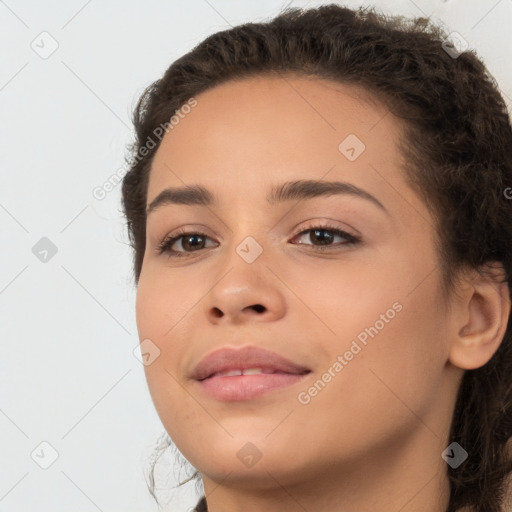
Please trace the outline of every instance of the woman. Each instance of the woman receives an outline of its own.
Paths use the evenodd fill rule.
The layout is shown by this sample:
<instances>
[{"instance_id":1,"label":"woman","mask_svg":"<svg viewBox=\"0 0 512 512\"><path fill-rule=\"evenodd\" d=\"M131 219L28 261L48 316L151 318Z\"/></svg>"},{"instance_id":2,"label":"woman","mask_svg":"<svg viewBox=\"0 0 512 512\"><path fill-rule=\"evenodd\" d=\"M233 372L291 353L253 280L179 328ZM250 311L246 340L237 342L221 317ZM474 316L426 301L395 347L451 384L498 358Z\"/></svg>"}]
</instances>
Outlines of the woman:
<instances>
[{"instance_id":1,"label":"woman","mask_svg":"<svg viewBox=\"0 0 512 512\"><path fill-rule=\"evenodd\" d=\"M421 19L388 18L373 11L328 5L308 10L290 9L267 23L246 24L210 36L176 62L142 95L133 118L137 137L123 185L123 204L134 254L137 325L141 342L158 354L144 365L149 389L166 432L200 477L206 493L195 510L223 511L446 511L469 510L488 512L502 510L511 463L506 443L511 438L512 340L509 285L512 268L512 132L506 106L494 81L473 51L460 52L440 29Z\"/></svg>"}]
</instances>

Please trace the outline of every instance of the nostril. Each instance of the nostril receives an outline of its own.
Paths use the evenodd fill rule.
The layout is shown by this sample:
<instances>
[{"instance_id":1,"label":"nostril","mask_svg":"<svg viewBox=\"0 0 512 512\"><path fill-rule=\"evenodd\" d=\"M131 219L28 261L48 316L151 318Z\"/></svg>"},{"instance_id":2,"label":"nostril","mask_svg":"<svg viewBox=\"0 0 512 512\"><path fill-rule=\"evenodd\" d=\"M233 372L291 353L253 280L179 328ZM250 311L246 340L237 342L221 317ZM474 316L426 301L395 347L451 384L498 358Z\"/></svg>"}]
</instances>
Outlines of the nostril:
<instances>
[{"instance_id":1,"label":"nostril","mask_svg":"<svg viewBox=\"0 0 512 512\"><path fill-rule=\"evenodd\" d=\"M213 313L215 317L220 318L223 316L223 313L219 308L215 307L213 309Z\"/></svg>"},{"instance_id":2,"label":"nostril","mask_svg":"<svg viewBox=\"0 0 512 512\"><path fill-rule=\"evenodd\" d=\"M265 307L259 304L255 304L257 305L252 306L255 311L256 309L256 311L261 313L262 312L265 310Z\"/></svg>"}]
</instances>

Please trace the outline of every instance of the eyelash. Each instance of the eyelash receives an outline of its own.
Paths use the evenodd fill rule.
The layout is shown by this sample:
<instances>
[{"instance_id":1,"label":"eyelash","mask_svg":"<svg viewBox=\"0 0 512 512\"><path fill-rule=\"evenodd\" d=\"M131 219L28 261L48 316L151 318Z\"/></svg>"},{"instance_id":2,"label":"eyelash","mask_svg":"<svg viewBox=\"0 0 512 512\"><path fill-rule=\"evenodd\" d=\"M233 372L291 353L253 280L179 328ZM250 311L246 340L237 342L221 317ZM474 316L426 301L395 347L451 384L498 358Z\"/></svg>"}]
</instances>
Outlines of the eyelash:
<instances>
[{"instance_id":1,"label":"eyelash","mask_svg":"<svg viewBox=\"0 0 512 512\"><path fill-rule=\"evenodd\" d=\"M170 249L174 244L177 241L185 235L199 235L200 237L209 238L205 233L197 231L189 232L183 229L184 230L179 230L171 236L165 237L159 244L157 248L157 253L160 255L166 252L169 258L180 257L187 257L187 255L196 252L200 250L188 252L186 251L171 251ZM330 225L312 225L293 236L295 238L300 235L304 235L309 231L320 230L327 231L336 236L337 235L344 238L348 241L334 246L335 248L341 245L353 246L360 243L361 239L342 230ZM321 252L328 250L334 245L324 246L318 246L310 245L310 246ZM309 245L302 243L298 245Z\"/></svg>"}]
</instances>

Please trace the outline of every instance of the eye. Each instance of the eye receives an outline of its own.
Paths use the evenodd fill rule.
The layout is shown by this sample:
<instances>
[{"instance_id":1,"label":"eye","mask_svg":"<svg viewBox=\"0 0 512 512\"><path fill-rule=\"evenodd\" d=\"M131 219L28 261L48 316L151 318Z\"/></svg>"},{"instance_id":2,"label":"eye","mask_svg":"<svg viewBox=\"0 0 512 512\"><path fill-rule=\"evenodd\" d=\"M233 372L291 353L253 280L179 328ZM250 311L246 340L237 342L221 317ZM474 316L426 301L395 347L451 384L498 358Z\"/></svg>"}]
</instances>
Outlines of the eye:
<instances>
[{"instance_id":1,"label":"eye","mask_svg":"<svg viewBox=\"0 0 512 512\"><path fill-rule=\"evenodd\" d=\"M321 251L328 249L332 247L336 248L342 245L347 245L351 246L360 242L360 238L359 238L331 225L313 225L302 231L291 240L297 239L298 237L302 238L309 233L309 240L311 241L314 248ZM345 240L345 242L334 244L332 243L335 237L339 237ZM300 244L309 245L303 242L297 242ZM315 245L316 241L319 245Z\"/></svg>"},{"instance_id":2,"label":"eye","mask_svg":"<svg viewBox=\"0 0 512 512\"><path fill-rule=\"evenodd\" d=\"M157 253L160 254L167 253L169 257L181 257L186 256L188 252L195 252L203 248L205 240L209 238L207 235L201 232L194 232L178 231L178 232L163 239L157 248ZM173 246L181 239L181 247L185 250L179 251L173 249ZM190 251L187 249L193 249Z\"/></svg>"},{"instance_id":3,"label":"eye","mask_svg":"<svg viewBox=\"0 0 512 512\"><path fill-rule=\"evenodd\" d=\"M333 226L327 225L313 225L299 233L292 238L292 241L298 238L302 238L309 232L309 239L312 243L312 247L320 252L343 245L353 246L361 241L359 238ZM164 238L159 244L156 250L159 255L166 253L170 257L184 257L191 253L200 251L202 249L206 248L205 242L210 239L205 233L199 232L188 232L181 230L170 236ZM335 237L340 237L346 241L336 244L332 243ZM304 242L298 242L298 244L305 245L310 245ZM181 244L181 250L176 250L175 244L178 248Z\"/></svg>"}]
</instances>

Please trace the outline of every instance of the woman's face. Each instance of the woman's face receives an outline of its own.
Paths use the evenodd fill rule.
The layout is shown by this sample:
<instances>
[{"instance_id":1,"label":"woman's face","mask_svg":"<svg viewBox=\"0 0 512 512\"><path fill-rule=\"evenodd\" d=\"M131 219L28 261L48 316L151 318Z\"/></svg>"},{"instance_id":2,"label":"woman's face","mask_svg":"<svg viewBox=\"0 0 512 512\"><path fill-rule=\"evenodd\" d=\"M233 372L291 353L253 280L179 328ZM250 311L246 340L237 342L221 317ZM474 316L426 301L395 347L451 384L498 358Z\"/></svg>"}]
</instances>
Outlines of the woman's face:
<instances>
[{"instance_id":1,"label":"woman's face","mask_svg":"<svg viewBox=\"0 0 512 512\"><path fill-rule=\"evenodd\" d=\"M138 287L136 310L139 337L152 347L145 370L151 395L163 425L182 453L208 480L259 483L263 486L290 485L314 478L350 467L352 476L369 463L382 474L381 461L401 459L405 467L416 457L440 462L456 389L447 364L449 349L444 333L447 312L443 307L439 262L434 249L434 223L425 205L406 184L396 144L402 129L397 119L385 109L364 101L355 87L289 76L281 78L259 77L221 85L196 96L197 104L165 135L152 163L147 201L149 206L164 189L201 186L215 198L207 205L164 202L148 213L146 249ZM242 400L208 394L205 385L192 377L201 358L223 347L240 348L249 346L268 349L311 372L289 380L288 384ZM321 187L303 187L290 197L266 201L277 188L301 180L348 184L336 192L321 194ZM177 232L202 235L180 237L159 255L159 244ZM348 239L332 230L347 232Z\"/></svg>"}]
</instances>

